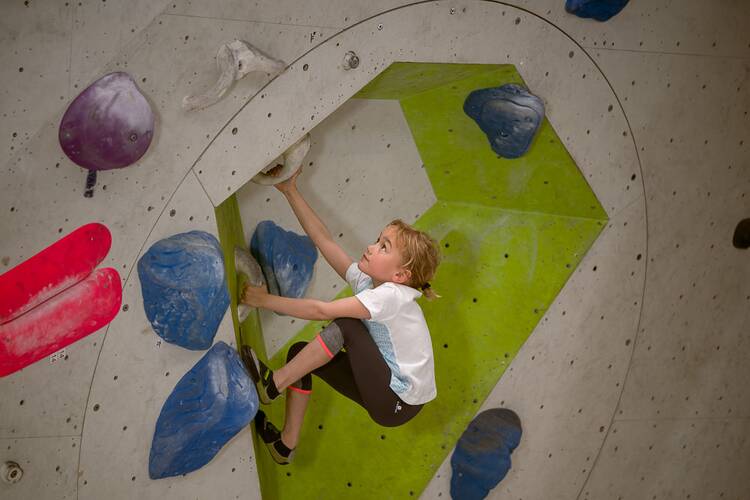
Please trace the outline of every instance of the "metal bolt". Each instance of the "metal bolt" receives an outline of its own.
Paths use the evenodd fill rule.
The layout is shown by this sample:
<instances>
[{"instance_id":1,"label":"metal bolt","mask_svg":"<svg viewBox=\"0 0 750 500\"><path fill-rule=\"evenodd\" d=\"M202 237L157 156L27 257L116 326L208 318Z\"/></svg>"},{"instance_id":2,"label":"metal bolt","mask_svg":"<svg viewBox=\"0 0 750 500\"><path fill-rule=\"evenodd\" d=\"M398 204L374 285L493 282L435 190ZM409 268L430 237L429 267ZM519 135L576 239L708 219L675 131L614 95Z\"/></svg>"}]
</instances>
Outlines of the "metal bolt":
<instances>
[{"instance_id":1,"label":"metal bolt","mask_svg":"<svg viewBox=\"0 0 750 500\"><path fill-rule=\"evenodd\" d=\"M4 482L11 484L16 483L20 481L23 475L23 471L20 466L16 463L11 461L7 461L0 468L0 476Z\"/></svg>"},{"instance_id":2,"label":"metal bolt","mask_svg":"<svg viewBox=\"0 0 750 500\"><path fill-rule=\"evenodd\" d=\"M359 64L359 57L352 51L348 51L345 55L343 65L345 70L353 69L357 68Z\"/></svg>"}]
</instances>

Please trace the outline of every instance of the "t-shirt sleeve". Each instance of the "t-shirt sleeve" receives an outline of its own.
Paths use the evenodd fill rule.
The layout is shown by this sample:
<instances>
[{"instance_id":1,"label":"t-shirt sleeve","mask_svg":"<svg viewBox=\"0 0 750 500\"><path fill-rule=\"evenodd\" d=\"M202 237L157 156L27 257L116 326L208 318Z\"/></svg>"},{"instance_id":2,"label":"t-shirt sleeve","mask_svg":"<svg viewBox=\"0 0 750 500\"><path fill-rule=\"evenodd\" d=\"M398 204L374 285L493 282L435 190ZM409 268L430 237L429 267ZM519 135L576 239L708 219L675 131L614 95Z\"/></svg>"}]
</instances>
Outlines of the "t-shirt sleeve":
<instances>
[{"instance_id":1,"label":"t-shirt sleeve","mask_svg":"<svg viewBox=\"0 0 750 500\"><path fill-rule=\"evenodd\" d=\"M345 277L347 282L355 293L364 286L368 285L371 280L366 274L359 270L357 262L356 261L351 263L346 272Z\"/></svg>"},{"instance_id":2,"label":"t-shirt sleeve","mask_svg":"<svg viewBox=\"0 0 750 500\"><path fill-rule=\"evenodd\" d=\"M395 316L400 305L398 292L392 284L385 283L373 289L366 289L355 295L358 300L367 308L373 321L382 321L387 320Z\"/></svg>"}]
</instances>

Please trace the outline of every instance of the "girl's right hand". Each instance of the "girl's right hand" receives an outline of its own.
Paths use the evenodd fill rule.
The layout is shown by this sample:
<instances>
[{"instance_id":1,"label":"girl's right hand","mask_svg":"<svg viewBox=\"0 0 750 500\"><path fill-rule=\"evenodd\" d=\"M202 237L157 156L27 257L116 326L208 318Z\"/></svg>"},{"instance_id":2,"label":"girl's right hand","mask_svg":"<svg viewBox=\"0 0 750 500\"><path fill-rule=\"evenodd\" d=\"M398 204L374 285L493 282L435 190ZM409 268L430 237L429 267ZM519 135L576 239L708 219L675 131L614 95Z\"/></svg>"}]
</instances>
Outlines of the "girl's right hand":
<instances>
[{"instance_id":1,"label":"girl's right hand","mask_svg":"<svg viewBox=\"0 0 750 500\"><path fill-rule=\"evenodd\" d=\"M258 308L263 307L264 301L268 296L269 294L265 287L257 287L250 284L247 284L241 295L240 302L249 306Z\"/></svg>"},{"instance_id":2,"label":"girl's right hand","mask_svg":"<svg viewBox=\"0 0 750 500\"><path fill-rule=\"evenodd\" d=\"M276 184L274 184L274 187L281 192L285 194L296 189L296 179L300 174L302 170L302 165L291 177L286 180Z\"/></svg>"}]
</instances>

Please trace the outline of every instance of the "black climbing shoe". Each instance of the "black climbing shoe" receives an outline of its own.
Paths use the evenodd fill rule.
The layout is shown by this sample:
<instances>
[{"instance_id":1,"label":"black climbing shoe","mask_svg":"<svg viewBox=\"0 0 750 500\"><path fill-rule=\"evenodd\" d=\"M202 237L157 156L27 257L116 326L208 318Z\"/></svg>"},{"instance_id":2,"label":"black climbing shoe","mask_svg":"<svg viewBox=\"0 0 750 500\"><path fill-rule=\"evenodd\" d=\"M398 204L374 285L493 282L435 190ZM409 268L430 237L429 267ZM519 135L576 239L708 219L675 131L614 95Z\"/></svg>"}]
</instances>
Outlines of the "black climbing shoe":
<instances>
[{"instance_id":1,"label":"black climbing shoe","mask_svg":"<svg viewBox=\"0 0 750 500\"><path fill-rule=\"evenodd\" d=\"M257 392L261 403L266 404L270 404L273 400L277 398L280 394L273 381L273 372L269 369L259 360L250 346L243 345L241 349L241 358L256 386Z\"/></svg>"},{"instance_id":2,"label":"black climbing shoe","mask_svg":"<svg viewBox=\"0 0 750 500\"><path fill-rule=\"evenodd\" d=\"M269 451L274 461L281 465L288 465L292 460L294 449L290 449L282 442L280 431L269 421L268 421L264 412L259 409L254 419L255 430L258 436L262 439Z\"/></svg>"}]
</instances>

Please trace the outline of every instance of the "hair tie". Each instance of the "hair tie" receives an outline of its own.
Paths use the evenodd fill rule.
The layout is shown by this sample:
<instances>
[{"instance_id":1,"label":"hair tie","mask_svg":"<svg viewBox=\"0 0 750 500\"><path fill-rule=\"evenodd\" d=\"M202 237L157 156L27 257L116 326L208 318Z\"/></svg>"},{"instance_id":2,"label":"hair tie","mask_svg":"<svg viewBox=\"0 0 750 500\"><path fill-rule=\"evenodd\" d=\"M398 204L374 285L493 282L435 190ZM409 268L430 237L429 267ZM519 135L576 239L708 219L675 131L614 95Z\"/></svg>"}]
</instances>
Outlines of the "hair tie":
<instances>
[{"instance_id":1,"label":"hair tie","mask_svg":"<svg viewBox=\"0 0 750 500\"><path fill-rule=\"evenodd\" d=\"M431 286L429 282L428 282L421 286L421 289L424 290L429 289Z\"/></svg>"}]
</instances>

